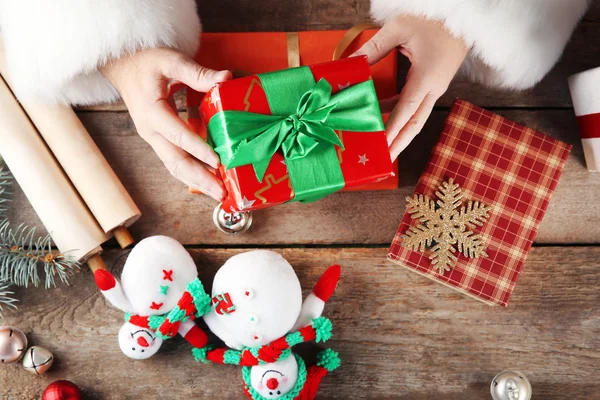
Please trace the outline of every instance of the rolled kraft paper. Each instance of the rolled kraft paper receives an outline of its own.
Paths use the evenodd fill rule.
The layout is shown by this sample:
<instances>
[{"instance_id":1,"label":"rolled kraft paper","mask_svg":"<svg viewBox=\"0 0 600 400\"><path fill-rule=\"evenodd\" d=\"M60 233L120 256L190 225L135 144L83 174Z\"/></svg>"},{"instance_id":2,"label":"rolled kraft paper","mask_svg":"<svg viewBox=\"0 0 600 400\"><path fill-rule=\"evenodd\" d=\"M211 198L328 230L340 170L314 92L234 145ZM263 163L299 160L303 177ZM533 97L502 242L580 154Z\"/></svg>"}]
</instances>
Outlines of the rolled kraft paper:
<instances>
[{"instance_id":1,"label":"rolled kraft paper","mask_svg":"<svg viewBox=\"0 0 600 400\"><path fill-rule=\"evenodd\" d=\"M589 171L596 172L600 172L600 67L576 74L571 76L568 81L572 100L578 124L587 167Z\"/></svg>"},{"instance_id":2,"label":"rolled kraft paper","mask_svg":"<svg viewBox=\"0 0 600 400\"><path fill-rule=\"evenodd\" d=\"M0 78L0 152L10 170L60 251L80 260L85 260L101 251L100 245L105 242L108 238L70 182L19 104L4 81Z\"/></svg>"},{"instance_id":3,"label":"rolled kraft paper","mask_svg":"<svg viewBox=\"0 0 600 400\"><path fill-rule=\"evenodd\" d=\"M142 214L75 113L70 107L59 105L47 105L26 102L20 102L23 107L50 149L106 234L120 227L128 227L138 219ZM10 84L10 77L7 77L2 48L0 48L0 72ZM114 234L122 245L122 236L128 236L127 231L120 230ZM131 243L133 239L129 237L124 240Z\"/></svg>"}]
</instances>

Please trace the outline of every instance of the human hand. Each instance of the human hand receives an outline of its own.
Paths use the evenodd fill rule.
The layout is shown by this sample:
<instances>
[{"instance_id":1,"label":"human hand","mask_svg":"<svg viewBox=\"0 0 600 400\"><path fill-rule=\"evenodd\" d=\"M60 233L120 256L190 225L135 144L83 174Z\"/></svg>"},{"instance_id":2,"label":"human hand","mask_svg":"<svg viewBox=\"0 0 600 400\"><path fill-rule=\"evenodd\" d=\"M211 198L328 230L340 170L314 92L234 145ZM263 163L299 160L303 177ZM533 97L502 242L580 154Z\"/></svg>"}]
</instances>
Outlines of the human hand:
<instances>
[{"instance_id":1,"label":"human hand","mask_svg":"<svg viewBox=\"0 0 600 400\"><path fill-rule=\"evenodd\" d=\"M206 92L216 83L231 79L230 71L215 71L201 66L189 57L174 50L165 48L156 48L138 52L110 62L100 70L112 83L119 92L128 109L140 136L151 146L173 176L192 188L198 189L220 202L225 196L226 192L222 183L208 168L217 169L220 164L219 157L207 143L194 132L188 126L178 115L172 95L184 84L199 92Z\"/></svg>"},{"instance_id":2,"label":"human hand","mask_svg":"<svg viewBox=\"0 0 600 400\"><path fill-rule=\"evenodd\" d=\"M378 62L393 50L398 49L411 63L403 89L399 95L387 100L382 101L382 109L396 105L390 115L386 129L392 160L395 160L421 130L430 114L436 101L444 94L466 56L468 49L463 40L453 36L438 22L410 16L401 16L386 23L377 34L353 55L367 55L371 65Z\"/></svg>"}]
</instances>

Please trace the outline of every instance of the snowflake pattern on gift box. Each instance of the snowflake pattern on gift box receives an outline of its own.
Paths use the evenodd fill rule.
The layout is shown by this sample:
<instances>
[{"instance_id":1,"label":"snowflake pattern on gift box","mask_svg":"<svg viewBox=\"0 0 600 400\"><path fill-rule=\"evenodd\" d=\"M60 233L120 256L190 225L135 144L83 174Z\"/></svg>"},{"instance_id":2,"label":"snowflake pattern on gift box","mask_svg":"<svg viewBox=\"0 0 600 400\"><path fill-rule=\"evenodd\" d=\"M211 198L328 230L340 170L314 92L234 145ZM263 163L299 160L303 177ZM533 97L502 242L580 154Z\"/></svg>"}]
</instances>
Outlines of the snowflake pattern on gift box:
<instances>
[{"instance_id":1,"label":"snowflake pattern on gift box","mask_svg":"<svg viewBox=\"0 0 600 400\"><path fill-rule=\"evenodd\" d=\"M478 201L469 201L466 206L461 206L462 193L459 186L451 179L447 182L443 182L436 194L439 200L435 201L421 194L416 194L412 197L407 197L407 211L413 219L418 220L421 224L409 228L405 235L402 245L413 251L423 252L429 249L432 253L430 257L432 267L441 274L452 269L457 259L455 254L457 250L465 256L472 258L487 257L485 244L481 235L467 230L467 228L473 229L482 225L489 217L489 208Z\"/></svg>"}]
</instances>

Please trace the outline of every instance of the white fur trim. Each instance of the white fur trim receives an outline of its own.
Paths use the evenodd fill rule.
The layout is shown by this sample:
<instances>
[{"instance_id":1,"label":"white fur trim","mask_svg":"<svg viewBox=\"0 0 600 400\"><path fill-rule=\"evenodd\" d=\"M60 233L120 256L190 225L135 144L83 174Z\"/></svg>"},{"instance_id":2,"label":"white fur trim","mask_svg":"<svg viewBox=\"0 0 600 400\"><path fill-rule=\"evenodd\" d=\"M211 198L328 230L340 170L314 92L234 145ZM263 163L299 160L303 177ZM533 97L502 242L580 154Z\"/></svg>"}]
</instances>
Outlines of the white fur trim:
<instances>
[{"instance_id":1,"label":"white fur trim","mask_svg":"<svg viewBox=\"0 0 600 400\"><path fill-rule=\"evenodd\" d=\"M451 33L464 39L471 49L460 71L471 80L493 87L513 89L525 89L534 85L542 79L558 60L577 23L588 8L589 0L405 0L372 0L372 15L375 20L382 23L400 14L415 15L442 22Z\"/></svg>"},{"instance_id":2,"label":"white fur trim","mask_svg":"<svg viewBox=\"0 0 600 400\"><path fill-rule=\"evenodd\" d=\"M200 25L194 0L0 0L0 28L4 40L10 76L14 83L18 97L24 99L33 98L51 103L90 104L118 100L118 93L110 83L97 69L108 61L141 49L162 46L176 48L189 55L193 55L197 50L200 32Z\"/></svg>"}]
</instances>

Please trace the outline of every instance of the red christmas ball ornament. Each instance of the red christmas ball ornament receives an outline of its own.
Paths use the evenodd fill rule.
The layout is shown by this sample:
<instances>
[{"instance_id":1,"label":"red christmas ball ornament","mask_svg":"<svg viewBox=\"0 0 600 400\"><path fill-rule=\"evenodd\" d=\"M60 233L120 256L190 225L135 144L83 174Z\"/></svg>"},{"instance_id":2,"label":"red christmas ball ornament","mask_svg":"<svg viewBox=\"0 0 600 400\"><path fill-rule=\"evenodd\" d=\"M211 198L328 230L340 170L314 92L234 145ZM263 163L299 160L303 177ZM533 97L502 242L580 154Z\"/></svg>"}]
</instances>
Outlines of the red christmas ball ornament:
<instances>
[{"instance_id":1,"label":"red christmas ball ornament","mask_svg":"<svg viewBox=\"0 0 600 400\"><path fill-rule=\"evenodd\" d=\"M42 400L82 400L82 394L79 388L73 383L69 381L64 380L60 380L52 383L46 388L42 395Z\"/></svg>"}]
</instances>

